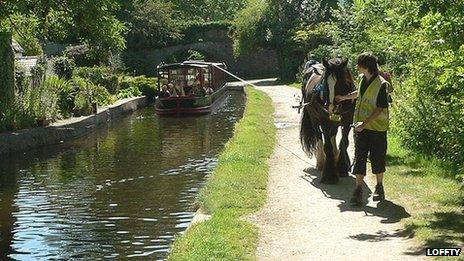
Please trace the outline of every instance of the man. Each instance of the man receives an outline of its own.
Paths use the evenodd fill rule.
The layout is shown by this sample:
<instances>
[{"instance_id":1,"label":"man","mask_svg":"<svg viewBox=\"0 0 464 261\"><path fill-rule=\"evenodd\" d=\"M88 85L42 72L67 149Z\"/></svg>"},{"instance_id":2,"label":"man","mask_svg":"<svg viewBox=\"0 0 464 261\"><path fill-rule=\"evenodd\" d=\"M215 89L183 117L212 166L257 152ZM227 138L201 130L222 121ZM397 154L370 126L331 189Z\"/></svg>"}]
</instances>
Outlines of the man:
<instances>
[{"instance_id":1,"label":"man","mask_svg":"<svg viewBox=\"0 0 464 261\"><path fill-rule=\"evenodd\" d=\"M353 172L356 176L356 188L350 201L354 205L362 205L362 187L366 173L367 158L368 154L371 163L372 173L376 175L377 183L373 197L373 201L381 201L385 199L383 180L386 163L387 139L387 131L389 126L388 99L387 91L389 87L389 83L379 74L377 57L370 53L363 53L358 56L357 63L358 69L363 75L360 83L359 90L345 96L337 96L335 100L340 101L357 98L354 116L355 134L355 156Z\"/></svg>"},{"instance_id":2,"label":"man","mask_svg":"<svg viewBox=\"0 0 464 261\"><path fill-rule=\"evenodd\" d=\"M160 98L168 97L172 96L171 95L167 88L167 85L164 84L162 87L160 92L159 95Z\"/></svg>"}]
</instances>

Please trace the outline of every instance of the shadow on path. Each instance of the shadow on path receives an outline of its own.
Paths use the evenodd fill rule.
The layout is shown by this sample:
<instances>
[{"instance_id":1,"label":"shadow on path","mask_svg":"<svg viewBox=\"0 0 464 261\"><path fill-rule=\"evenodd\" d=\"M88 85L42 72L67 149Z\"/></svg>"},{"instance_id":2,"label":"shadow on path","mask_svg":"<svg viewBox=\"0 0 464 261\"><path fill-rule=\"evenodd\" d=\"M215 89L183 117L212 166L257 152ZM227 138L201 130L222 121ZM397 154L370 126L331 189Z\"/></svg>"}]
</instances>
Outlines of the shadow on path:
<instances>
[{"instance_id":1,"label":"shadow on path","mask_svg":"<svg viewBox=\"0 0 464 261\"><path fill-rule=\"evenodd\" d=\"M398 229L393 232L386 231L382 231L380 230L373 234L369 234L363 233L356 235L349 236L349 238L361 241L376 242L384 241L397 237L408 238L412 238L414 235L411 230L405 229Z\"/></svg>"},{"instance_id":2,"label":"shadow on path","mask_svg":"<svg viewBox=\"0 0 464 261\"><path fill-rule=\"evenodd\" d=\"M300 177L317 188L328 198L342 201L338 206L341 212L350 211L363 211L366 216L376 216L382 218L381 223L396 223L403 219L411 216L402 206L398 205L391 201L387 200L377 203L375 207L370 204L357 207L358 206L351 206L349 201L355 187L355 178L351 176L345 178L341 178L338 184L334 185L329 185L320 183L320 177L321 173L316 169L312 168L308 168L304 170L306 174ZM415 237L414 228L410 227L406 227L405 229L397 229L394 231L386 231L380 230L373 234L363 233L347 237L353 240L371 242L380 242L389 240L395 238L409 239ZM404 254L416 256L424 255L425 249L421 247L419 248L411 248ZM364 183L363 190L363 201L369 203L369 199L373 191Z\"/></svg>"},{"instance_id":3,"label":"shadow on path","mask_svg":"<svg viewBox=\"0 0 464 261\"><path fill-rule=\"evenodd\" d=\"M338 184L334 185L330 185L319 183L320 171L313 168L308 168L303 171L307 174L301 177L319 190L328 198L342 201L338 206L341 212L350 211L364 211L366 216L375 216L383 218L380 223L398 223L401 219L410 217L410 215L403 206L398 205L391 201L387 200L377 203L376 207L368 205L360 206L351 206L349 202L355 187L355 178L351 177L341 178ZM363 187L363 201L367 203L372 192L366 184Z\"/></svg>"}]
</instances>

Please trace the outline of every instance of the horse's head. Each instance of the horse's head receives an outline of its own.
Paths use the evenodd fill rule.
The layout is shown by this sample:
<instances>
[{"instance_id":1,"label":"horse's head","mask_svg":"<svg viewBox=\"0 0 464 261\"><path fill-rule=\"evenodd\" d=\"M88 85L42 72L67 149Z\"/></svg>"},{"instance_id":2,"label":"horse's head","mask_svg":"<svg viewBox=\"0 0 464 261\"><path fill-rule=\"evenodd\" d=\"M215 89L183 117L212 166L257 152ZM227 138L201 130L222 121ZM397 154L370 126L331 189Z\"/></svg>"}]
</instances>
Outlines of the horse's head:
<instances>
[{"instance_id":1,"label":"horse's head","mask_svg":"<svg viewBox=\"0 0 464 261\"><path fill-rule=\"evenodd\" d=\"M352 91L353 83L353 78L350 72L347 67L348 61L347 59L337 58L333 58L328 61L324 59L323 64L325 68L325 72L324 77L327 81L331 88L335 90L336 94L346 94Z\"/></svg>"}]
</instances>

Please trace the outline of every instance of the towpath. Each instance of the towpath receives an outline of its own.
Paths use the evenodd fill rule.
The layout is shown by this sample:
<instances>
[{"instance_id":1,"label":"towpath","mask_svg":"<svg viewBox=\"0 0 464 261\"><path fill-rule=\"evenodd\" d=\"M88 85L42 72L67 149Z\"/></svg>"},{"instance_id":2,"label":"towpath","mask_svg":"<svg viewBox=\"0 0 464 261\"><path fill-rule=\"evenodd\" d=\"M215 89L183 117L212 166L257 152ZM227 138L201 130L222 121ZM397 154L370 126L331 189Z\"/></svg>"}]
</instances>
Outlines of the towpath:
<instances>
[{"instance_id":1,"label":"towpath","mask_svg":"<svg viewBox=\"0 0 464 261\"><path fill-rule=\"evenodd\" d=\"M422 253L416 249L413 241L401 227L400 220L410 216L404 208L388 200L381 204L373 203L370 196L368 205L361 207L353 207L348 203L355 184L354 177L343 178L337 185L323 185L318 182L320 173L315 168L315 158L308 158L301 149L299 141L299 113L290 107L295 104L295 97L300 90L286 86L262 86L257 88L265 92L271 97L275 107L275 119L278 130L278 144L269 161L270 166L267 202L261 211L248 218L260 228L260 237L258 249L258 260L419 260L424 258ZM370 189L375 185L372 178L367 182ZM350 156L354 155L352 141L350 147ZM372 191L365 188L365 198ZM386 187L387 199L389 189Z\"/></svg>"}]
</instances>

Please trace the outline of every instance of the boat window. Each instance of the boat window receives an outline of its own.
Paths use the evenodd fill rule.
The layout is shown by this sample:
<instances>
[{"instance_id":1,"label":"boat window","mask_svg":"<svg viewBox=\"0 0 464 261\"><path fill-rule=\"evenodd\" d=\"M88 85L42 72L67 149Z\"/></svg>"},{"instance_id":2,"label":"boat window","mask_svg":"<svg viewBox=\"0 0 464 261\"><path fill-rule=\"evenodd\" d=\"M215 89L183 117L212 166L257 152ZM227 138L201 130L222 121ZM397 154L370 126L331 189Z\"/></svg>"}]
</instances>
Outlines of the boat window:
<instances>
[{"instance_id":1,"label":"boat window","mask_svg":"<svg viewBox=\"0 0 464 261\"><path fill-rule=\"evenodd\" d=\"M170 71L170 81L171 83L175 83L181 86L182 88L185 84L185 78L183 69L174 69Z\"/></svg>"},{"instance_id":2,"label":"boat window","mask_svg":"<svg viewBox=\"0 0 464 261\"><path fill-rule=\"evenodd\" d=\"M193 86L195 83L197 71L196 69L192 68L193 69L188 69L186 77L187 85L188 86Z\"/></svg>"}]
</instances>

